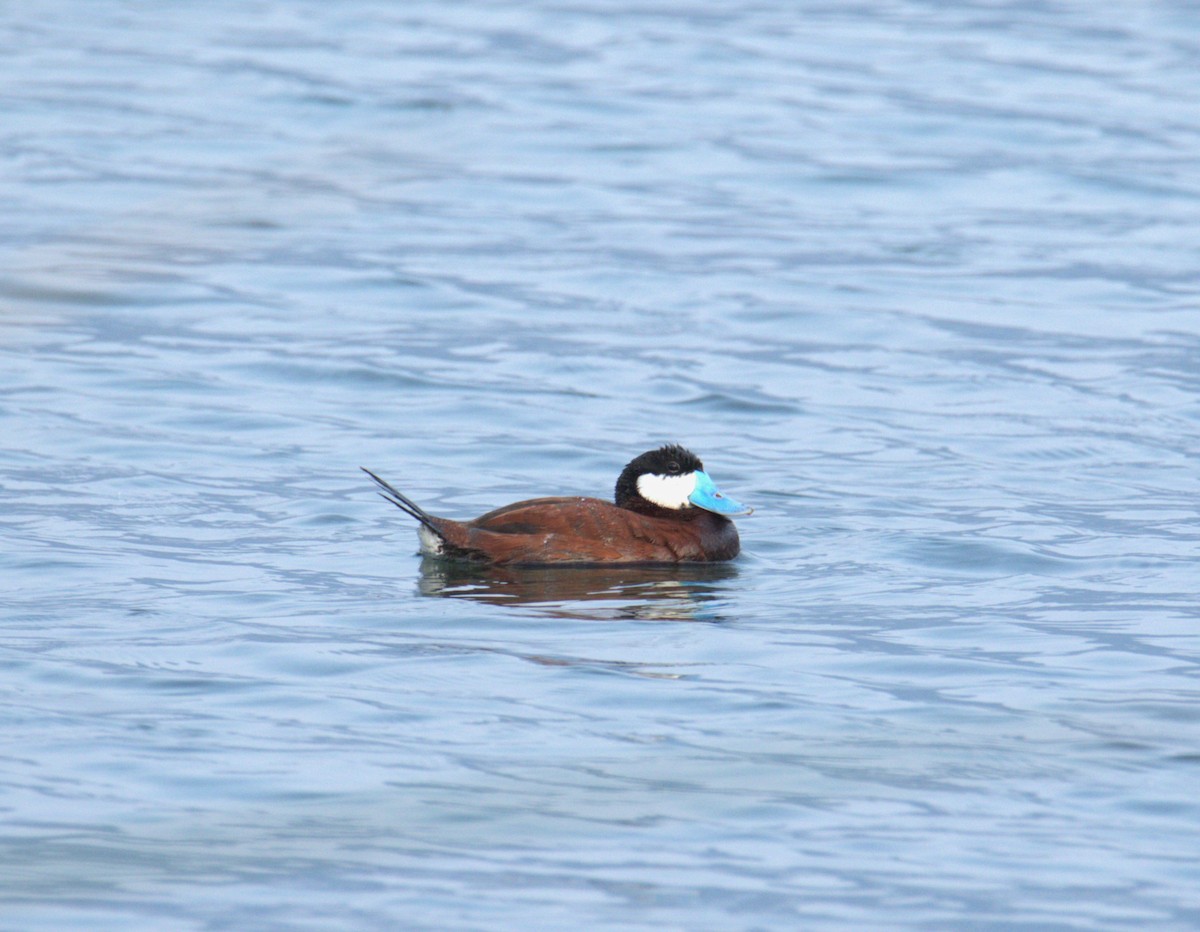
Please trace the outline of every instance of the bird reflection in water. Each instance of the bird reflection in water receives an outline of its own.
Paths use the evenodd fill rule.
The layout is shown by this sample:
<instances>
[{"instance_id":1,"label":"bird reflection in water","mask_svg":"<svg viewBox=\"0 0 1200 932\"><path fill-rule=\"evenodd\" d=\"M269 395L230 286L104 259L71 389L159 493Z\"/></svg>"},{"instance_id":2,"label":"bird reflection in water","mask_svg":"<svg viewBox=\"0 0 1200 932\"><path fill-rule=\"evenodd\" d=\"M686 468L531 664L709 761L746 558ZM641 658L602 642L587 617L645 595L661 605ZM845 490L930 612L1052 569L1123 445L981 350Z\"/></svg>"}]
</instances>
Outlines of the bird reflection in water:
<instances>
[{"instance_id":1,"label":"bird reflection in water","mask_svg":"<svg viewBox=\"0 0 1200 932\"><path fill-rule=\"evenodd\" d=\"M660 566L548 567L489 567L427 559L422 560L418 589L422 596L460 598L486 603L542 607L542 613L555 617L583 619L627 619L720 622L724 620L718 608L726 589L725 582L738 574L735 566L727 563Z\"/></svg>"}]
</instances>

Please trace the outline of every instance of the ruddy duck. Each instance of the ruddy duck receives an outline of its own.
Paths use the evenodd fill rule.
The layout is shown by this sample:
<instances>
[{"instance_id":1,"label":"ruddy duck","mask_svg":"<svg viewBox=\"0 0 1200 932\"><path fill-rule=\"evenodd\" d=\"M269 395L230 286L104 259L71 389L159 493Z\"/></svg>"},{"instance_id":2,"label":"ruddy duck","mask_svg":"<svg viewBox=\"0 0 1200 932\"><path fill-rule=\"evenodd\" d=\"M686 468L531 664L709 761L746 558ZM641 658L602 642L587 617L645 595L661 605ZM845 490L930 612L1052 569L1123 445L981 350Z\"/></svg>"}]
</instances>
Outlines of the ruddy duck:
<instances>
[{"instance_id":1,"label":"ruddy duck","mask_svg":"<svg viewBox=\"0 0 1200 932\"><path fill-rule=\"evenodd\" d=\"M549 497L522 501L496 509L472 521L462 522L430 515L374 473L363 468L382 490L380 495L419 522L418 533L424 555L501 565L670 564L732 560L740 551L739 536L729 516L748 515L753 510L722 494L705 471L699 458L679 445L667 445L638 456L624 468L616 484L614 503L591 497Z\"/></svg>"}]
</instances>

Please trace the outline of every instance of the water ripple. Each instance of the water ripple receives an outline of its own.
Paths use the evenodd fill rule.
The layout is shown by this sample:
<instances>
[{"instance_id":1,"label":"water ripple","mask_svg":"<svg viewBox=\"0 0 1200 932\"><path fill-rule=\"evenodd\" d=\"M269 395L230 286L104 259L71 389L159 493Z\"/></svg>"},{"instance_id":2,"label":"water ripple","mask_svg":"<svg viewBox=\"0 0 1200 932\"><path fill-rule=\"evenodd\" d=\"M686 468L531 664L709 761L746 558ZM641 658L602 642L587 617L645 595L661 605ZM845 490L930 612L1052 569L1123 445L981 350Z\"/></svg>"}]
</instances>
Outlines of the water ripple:
<instances>
[{"instance_id":1,"label":"water ripple","mask_svg":"<svg viewBox=\"0 0 1200 932\"><path fill-rule=\"evenodd\" d=\"M0 648L3 917L13 927L383 927L1190 928L1200 923L1197 825L1196 459L1200 349L1195 268L1198 17L1193 5L706 4L600 3L169 5L142 17L131 4L11 3L1 24L0 487ZM629 457L667 439L692 445L721 483L760 507L739 524L745 553L731 566L681 571L470 571L420 562L410 524L375 498L356 468L376 465L436 512L463 517L534 494L606 494Z\"/></svg>"}]
</instances>

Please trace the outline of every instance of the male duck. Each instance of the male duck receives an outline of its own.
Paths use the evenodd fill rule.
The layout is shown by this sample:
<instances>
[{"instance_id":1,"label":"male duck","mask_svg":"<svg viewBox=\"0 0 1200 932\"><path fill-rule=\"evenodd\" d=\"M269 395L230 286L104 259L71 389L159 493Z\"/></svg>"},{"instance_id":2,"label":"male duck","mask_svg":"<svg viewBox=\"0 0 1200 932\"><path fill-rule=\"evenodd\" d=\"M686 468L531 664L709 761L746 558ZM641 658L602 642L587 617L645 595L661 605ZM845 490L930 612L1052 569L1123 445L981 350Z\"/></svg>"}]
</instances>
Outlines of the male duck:
<instances>
[{"instance_id":1,"label":"male duck","mask_svg":"<svg viewBox=\"0 0 1200 932\"><path fill-rule=\"evenodd\" d=\"M374 473L363 469L381 488L381 496L418 521L422 554L500 565L668 564L732 560L740 551L738 532L728 516L748 515L753 510L720 493L697 456L680 446L672 444L641 454L624 468L615 487L615 504L591 497L548 497L521 501L492 511L472 521L462 522L430 515Z\"/></svg>"}]
</instances>

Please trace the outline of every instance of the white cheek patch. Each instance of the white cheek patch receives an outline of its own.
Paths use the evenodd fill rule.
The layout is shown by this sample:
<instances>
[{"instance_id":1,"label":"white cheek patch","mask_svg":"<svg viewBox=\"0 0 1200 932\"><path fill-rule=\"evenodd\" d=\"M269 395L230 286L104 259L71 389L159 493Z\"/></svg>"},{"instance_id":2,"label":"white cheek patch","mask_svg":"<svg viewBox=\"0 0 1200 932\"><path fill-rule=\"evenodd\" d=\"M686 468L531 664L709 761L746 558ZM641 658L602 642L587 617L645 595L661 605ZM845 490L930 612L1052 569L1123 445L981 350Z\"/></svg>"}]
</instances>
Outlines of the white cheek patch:
<instances>
[{"instance_id":1,"label":"white cheek patch","mask_svg":"<svg viewBox=\"0 0 1200 932\"><path fill-rule=\"evenodd\" d=\"M697 480L694 472L677 476L665 476L653 474L645 474L638 477L637 488L640 495L648 501L661 507L672 509L679 509L690 507L689 497L695 489Z\"/></svg>"}]
</instances>

